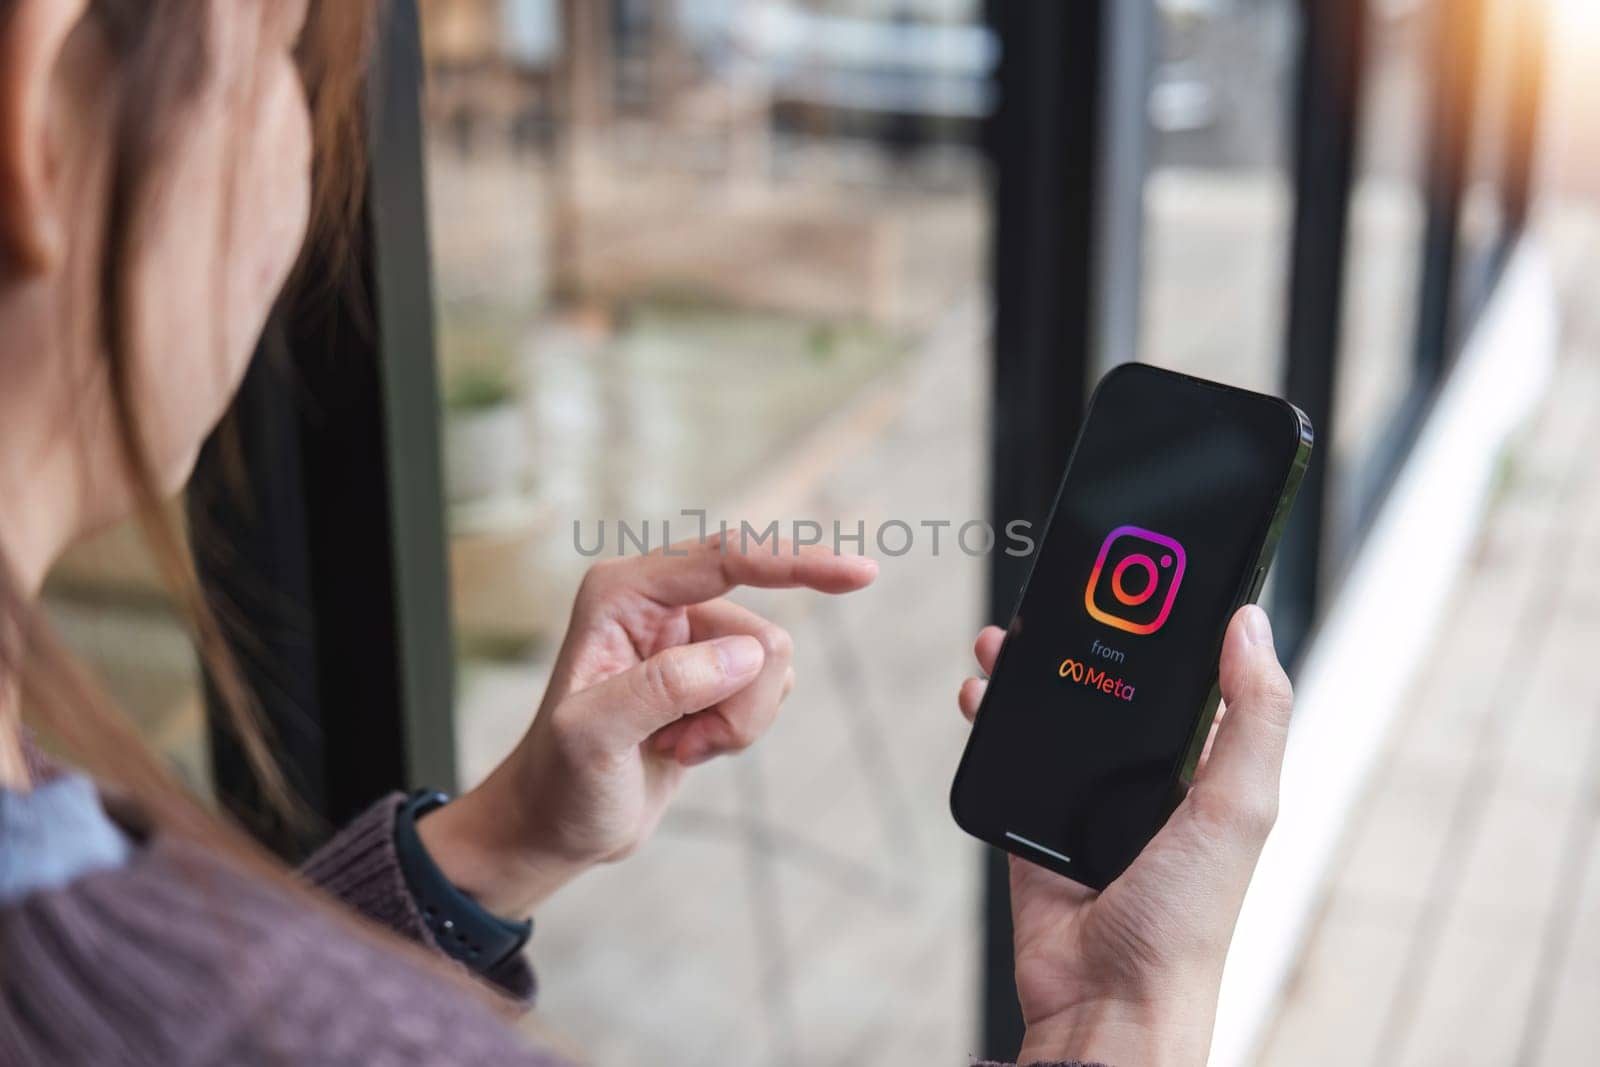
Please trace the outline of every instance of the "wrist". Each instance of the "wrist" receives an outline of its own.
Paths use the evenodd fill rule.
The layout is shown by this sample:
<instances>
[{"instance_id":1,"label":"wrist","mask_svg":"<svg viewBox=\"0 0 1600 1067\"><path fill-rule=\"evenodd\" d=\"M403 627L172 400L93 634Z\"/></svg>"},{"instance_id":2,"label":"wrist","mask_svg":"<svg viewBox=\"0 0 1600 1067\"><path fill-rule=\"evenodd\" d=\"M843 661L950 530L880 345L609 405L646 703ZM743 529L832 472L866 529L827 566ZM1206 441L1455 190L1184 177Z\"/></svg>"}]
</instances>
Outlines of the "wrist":
<instances>
[{"instance_id":1,"label":"wrist","mask_svg":"<svg viewBox=\"0 0 1600 1067\"><path fill-rule=\"evenodd\" d=\"M493 913L508 917L525 917L552 894L587 868L588 864L524 846L505 830L508 819L496 816L495 805L487 802L478 788L417 819L416 831L429 855L451 883Z\"/></svg>"},{"instance_id":2,"label":"wrist","mask_svg":"<svg viewBox=\"0 0 1600 1067\"><path fill-rule=\"evenodd\" d=\"M1047 1017L1029 1020L1018 1064L1064 1061L1107 1064L1113 1067L1167 1067L1199 1067L1207 1061L1211 1036L1212 1012L1197 1013L1150 1003L1106 999L1072 1006Z\"/></svg>"}]
</instances>

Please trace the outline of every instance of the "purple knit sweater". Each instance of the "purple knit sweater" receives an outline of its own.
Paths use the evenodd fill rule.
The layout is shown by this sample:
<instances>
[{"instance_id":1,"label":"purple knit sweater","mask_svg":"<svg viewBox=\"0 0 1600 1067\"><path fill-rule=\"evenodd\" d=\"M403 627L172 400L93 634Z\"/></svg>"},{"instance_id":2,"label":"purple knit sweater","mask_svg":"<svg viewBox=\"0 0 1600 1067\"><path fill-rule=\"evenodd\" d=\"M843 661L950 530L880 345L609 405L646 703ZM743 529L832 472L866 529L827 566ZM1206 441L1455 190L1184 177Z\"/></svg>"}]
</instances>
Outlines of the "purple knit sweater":
<instances>
[{"instance_id":1,"label":"purple knit sweater","mask_svg":"<svg viewBox=\"0 0 1600 1067\"><path fill-rule=\"evenodd\" d=\"M159 834L137 846L128 865L85 875L59 889L36 892L0 909L0 1065L148 1064L169 1067L205 1064L518 1065L556 1067L557 1057L529 1047L482 1002L381 949L351 936L326 917L304 908L183 841ZM382 799L309 860L304 875L357 910L415 941L435 947L402 876L392 839L399 794ZM526 962L504 979L503 993L528 1005L535 986Z\"/></svg>"}]
</instances>

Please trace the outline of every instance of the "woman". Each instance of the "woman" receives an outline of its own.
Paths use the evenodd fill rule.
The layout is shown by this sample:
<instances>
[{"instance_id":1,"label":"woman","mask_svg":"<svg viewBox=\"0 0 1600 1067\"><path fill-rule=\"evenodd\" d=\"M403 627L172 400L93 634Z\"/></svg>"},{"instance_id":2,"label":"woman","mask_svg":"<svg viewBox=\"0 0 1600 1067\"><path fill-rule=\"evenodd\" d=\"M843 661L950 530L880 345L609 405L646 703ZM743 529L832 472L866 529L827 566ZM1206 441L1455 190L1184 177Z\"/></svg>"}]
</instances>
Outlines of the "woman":
<instances>
[{"instance_id":1,"label":"woman","mask_svg":"<svg viewBox=\"0 0 1600 1067\"><path fill-rule=\"evenodd\" d=\"M686 772L758 740L793 682L788 635L722 596L739 584L845 593L870 584L876 565L819 551L742 555L710 545L596 566L584 580L547 694L525 738L484 783L457 799L387 797L292 874L186 800L49 633L34 602L45 573L71 541L177 491L239 381L269 308L310 231L323 260L337 251L337 223L360 179L350 118L371 12L346 0L135 0L0 0L0 547L0 1063L555 1063L520 1043L501 1017L532 997L521 920L591 865L621 859L650 835ZM1020 861L1011 863L1018 987L1027 1028L1024 1062L1203 1063L1222 961L1249 876L1272 820L1290 700L1264 614L1247 607L1232 623L1222 657L1222 684L1229 710L1187 801L1125 876L1097 895ZM160 521L146 523L230 704L249 708L209 612ZM1002 634L991 626L977 640L979 667L992 667ZM21 721L27 725L79 769L43 758ZM970 719L985 683L969 678L958 699ZM241 730L270 782L270 763L247 725Z\"/></svg>"}]
</instances>

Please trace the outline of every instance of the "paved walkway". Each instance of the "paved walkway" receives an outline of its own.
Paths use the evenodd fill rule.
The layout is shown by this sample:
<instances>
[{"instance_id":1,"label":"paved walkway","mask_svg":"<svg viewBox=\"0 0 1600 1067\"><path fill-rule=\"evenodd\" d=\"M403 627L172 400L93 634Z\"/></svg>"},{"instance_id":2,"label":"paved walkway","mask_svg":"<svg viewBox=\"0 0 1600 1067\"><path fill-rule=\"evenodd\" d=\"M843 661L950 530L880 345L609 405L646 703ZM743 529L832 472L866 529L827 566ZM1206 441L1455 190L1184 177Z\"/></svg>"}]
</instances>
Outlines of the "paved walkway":
<instances>
[{"instance_id":1,"label":"paved walkway","mask_svg":"<svg viewBox=\"0 0 1600 1067\"><path fill-rule=\"evenodd\" d=\"M1326 907L1260 1062L1294 1067L1379 1062L1398 1065L1563 1065L1594 1062L1600 1038L1600 781L1600 467L1593 459L1600 446L1600 309L1578 289L1568 301L1567 345L1547 407L1508 459L1502 491L1434 652L1347 839Z\"/></svg>"}]
</instances>

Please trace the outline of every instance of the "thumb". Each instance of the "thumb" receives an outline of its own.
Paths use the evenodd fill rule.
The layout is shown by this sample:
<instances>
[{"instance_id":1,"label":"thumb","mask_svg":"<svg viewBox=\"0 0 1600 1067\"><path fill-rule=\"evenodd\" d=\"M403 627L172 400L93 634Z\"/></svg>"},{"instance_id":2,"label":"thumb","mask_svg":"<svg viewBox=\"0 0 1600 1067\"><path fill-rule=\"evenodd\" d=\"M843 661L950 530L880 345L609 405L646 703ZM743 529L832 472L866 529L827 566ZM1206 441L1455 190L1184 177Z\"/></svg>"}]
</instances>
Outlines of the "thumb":
<instances>
[{"instance_id":1,"label":"thumb","mask_svg":"<svg viewBox=\"0 0 1600 1067\"><path fill-rule=\"evenodd\" d=\"M1268 616L1256 605L1246 605L1235 614L1224 639L1219 678L1226 709L1209 757L1195 783L1196 800L1263 842L1276 817L1280 776L1292 709L1292 688L1276 657Z\"/></svg>"},{"instance_id":2,"label":"thumb","mask_svg":"<svg viewBox=\"0 0 1600 1067\"><path fill-rule=\"evenodd\" d=\"M761 642L750 635L737 635L667 648L633 667L570 697L575 724L610 749L636 746L660 728L680 718L716 704L749 685L758 675L766 657Z\"/></svg>"}]
</instances>

